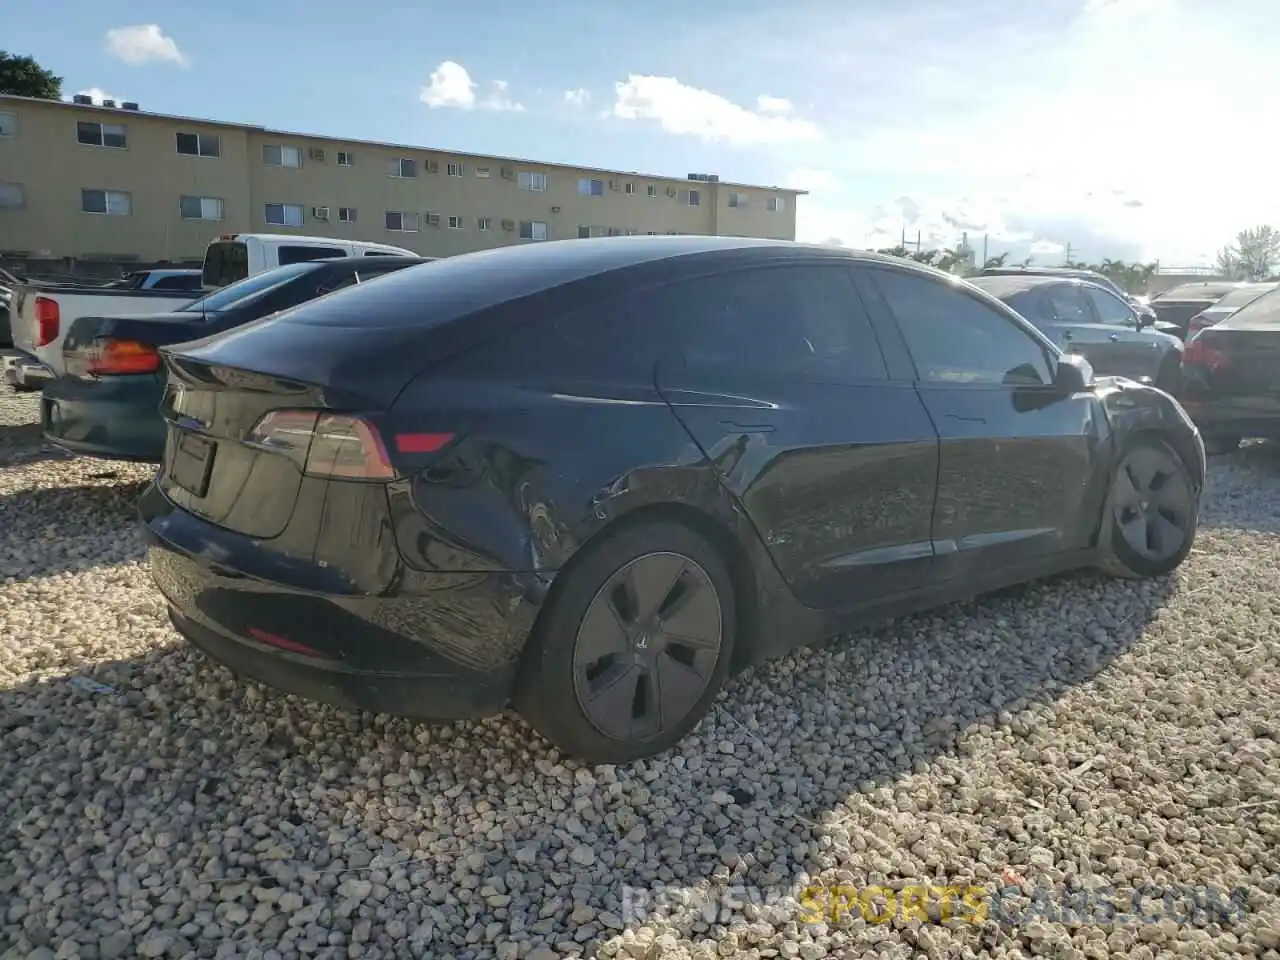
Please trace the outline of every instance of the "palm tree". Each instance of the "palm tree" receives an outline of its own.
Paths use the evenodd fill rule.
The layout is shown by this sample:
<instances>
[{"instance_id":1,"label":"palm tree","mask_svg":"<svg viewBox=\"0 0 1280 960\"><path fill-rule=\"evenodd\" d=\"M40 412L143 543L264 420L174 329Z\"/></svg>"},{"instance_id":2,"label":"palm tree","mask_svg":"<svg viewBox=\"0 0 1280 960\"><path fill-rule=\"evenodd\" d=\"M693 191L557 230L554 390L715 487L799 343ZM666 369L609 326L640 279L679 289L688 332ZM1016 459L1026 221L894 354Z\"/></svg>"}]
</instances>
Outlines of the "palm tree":
<instances>
[{"instance_id":1,"label":"palm tree","mask_svg":"<svg viewBox=\"0 0 1280 960\"><path fill-rule=\"evenodd\" d=\"M988 257L984 264L983 269L996 269L1005 266L1010 253L1006 252L995 256Z\"/></svg>"}]
</instances>

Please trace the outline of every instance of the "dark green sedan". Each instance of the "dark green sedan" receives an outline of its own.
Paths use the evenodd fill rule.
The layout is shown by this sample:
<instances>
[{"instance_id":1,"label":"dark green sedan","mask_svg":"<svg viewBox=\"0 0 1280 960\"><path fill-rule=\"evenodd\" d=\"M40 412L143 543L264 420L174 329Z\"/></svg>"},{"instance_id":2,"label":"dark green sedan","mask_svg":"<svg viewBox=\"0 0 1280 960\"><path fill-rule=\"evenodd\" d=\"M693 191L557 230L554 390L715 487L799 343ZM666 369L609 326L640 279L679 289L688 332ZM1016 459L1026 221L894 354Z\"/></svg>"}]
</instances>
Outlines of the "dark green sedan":
<instances>
[{"instance_id":1,"label":"dark green sedan","mask_svg":"<svg viewBox=\"0 0 1280 960\"><path fill-rule=\"evenodd\" d=\"M43 387L42 420L45 439L73 453L104 458L159 463L163 455L166 431L159 409L166 377L159 348L204 339L261 319L351 285L370 281L393 271L430 262L426 257L369 256L301 262L277 268L224 287L172 313L113 317L79 317L72 325L63 343L66 373Z\"/></svg>"}]
</instances>

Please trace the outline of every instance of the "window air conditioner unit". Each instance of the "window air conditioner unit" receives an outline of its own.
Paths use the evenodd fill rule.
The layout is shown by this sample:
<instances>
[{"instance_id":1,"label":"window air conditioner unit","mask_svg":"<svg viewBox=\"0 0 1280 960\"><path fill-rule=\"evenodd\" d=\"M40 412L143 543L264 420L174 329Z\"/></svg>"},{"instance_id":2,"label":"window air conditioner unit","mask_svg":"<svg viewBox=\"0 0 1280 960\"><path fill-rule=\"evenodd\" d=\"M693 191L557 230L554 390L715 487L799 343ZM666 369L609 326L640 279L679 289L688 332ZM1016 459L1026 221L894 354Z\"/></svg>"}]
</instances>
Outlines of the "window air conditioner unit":
<instances>
[{"instance_id":1,"label":"window air conditioner unit","mask_svg":"<svg viewBox=\"0 0 1280 960\"><path fill-rule=\"evenodd\" d=\"M514 179L514 172L511 168L503 167L500 172L502 177L508 179Z\"/></svg>"},{"instance_id":2,"label":"window air conditioner unit","mask_svg":"<svg viewBox=\"0 0 1280 960\"><path fill-rule=\"evenodd\" d=\"M557 214L561 212L561 207L557 205L550 208L552 214Z\"/></svg>"},{"instance_id":3,"label":"window air conditioner unit","mask_svg":"<svg viewBox=\"0 0 1280 960\"><path fill-rule=\"evenodd\" d=\"M677 192L675 188L671 187L667 187L666 192L667 196L673 198L677 196Z\"/></svg>"},{"instance_id":4,"label":"window air conditioner unit","mask_svg":"<svg viewBox=\"0 0 1280 960\"><path fill-rule=\"evenodd\" d=\"M316 207L312 207L312 215L314 219L321 220L328 220L330 216L330 208L327 206L318 206Z\"/></svg>"},{"instance_id":5,"label":"window air conditioner unit","mask_svg":"<svg viewBox=\"0 0 1280 960\"><path fill-rule=\"evenodd\" d=\"M438 173L439 169L439 162L434 160L428 160L425 165L428 172L433 173Z\"/></svg>"},{"instance_id":6,"label":"window air conditioner unit","mask_svg":"<svg viewBox=\"0 0 1280 960\"><path fill-rule=\"evenodd\" d=\"M326 158L326 151L322 148L309 148L309 157L313 160L320 162L324 162Z\"/></svg>"},{"instance_id":7,"label":"window air conditioner unit","mask_svg":"<svg viewBox=\"0 0 1280 960\"><path fill-rule=\"evenodd\" d=\"M428 212L426 216L427 223L432 226L440 226L441 216L437 213L432 213Z\"/></svg>"},{"instance_id":8,"label":"window air conditioner unit","mask_svg":"<svg viewBox=\"0 0 1280 960\"><path fill-rule=\"evenodd\" d=\"M505 231L511 231L515 229L515 221L511 219L504 219L501 223L502 229Z\"/></svg>"}]
</instances>

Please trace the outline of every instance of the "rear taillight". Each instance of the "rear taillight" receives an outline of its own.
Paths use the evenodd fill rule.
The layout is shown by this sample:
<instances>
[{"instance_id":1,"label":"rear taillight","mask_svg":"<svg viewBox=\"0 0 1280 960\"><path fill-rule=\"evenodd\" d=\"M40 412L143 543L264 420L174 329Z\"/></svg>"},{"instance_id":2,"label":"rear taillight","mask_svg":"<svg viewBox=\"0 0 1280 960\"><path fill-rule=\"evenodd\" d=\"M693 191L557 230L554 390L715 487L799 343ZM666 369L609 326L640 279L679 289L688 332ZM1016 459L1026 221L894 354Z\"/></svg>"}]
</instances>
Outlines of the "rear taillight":
<instances>
[{"instance_id":1,"label":"rear taillight","mask_svg":"<svg viewBox=\"0 0 1280 960\"><path fill-rule=\"evenodd\" d=\"M292 459L307 475L339 479L377 481L394 479L397 475L378 429L365 418L353 415L301 410L280 410L267 413L247 435L247 442L270 449ZM396 436L397 450L403 453L427 453L439 451L452 439L452 434L401 434Z\"/></svg>"},{"instance_id":2,"label":"rear taillight","mask_svg":"<svg viewBox=\"0 0 1280 960\"><path fill-rule=\"evenodd\" d=\"M55 300L42 296L37 296L34 303L36 346L45 346L57 339L60 325L60 309L58 304Z\"/></svg>"},{"instance_id":3,"label":"rear taillight","mask_svg":"<svg viewBox=\"0 0 1280 960\"><path fill-rule=\"evenodd\" d=\"M1189 320L1187 334L1188 338L1202 330L1212 326L1214 322L1210 320L1202 314L1198 314Z\"/></svg>"},{"instance_id":4,"label":"rear taillight","mask_svg":"<svg viewBox=\"0 0 1280 960\"><path fill-rule=\"evenodd\" d=\"M1228 362L1228 356L1206 344L1198 333L1186 342L1182 360L1184 366L1204 367L1214 371L1219 370L1226 366Z\"/></svg>"},{"instance_id":5,"label":"rear taillight","mask_svg":"<svg viewBox=\"0 0 1280 960\"><path fill-rule=\"evenodd\" d=\"M94 341L82 350L75 366L92 376L141 374L154 373L160 369L161 359L156 349L150 345L131 340L107 338ZM72 364L68 362L68 370L72 370Z\"/></svg>"}]
</instances>

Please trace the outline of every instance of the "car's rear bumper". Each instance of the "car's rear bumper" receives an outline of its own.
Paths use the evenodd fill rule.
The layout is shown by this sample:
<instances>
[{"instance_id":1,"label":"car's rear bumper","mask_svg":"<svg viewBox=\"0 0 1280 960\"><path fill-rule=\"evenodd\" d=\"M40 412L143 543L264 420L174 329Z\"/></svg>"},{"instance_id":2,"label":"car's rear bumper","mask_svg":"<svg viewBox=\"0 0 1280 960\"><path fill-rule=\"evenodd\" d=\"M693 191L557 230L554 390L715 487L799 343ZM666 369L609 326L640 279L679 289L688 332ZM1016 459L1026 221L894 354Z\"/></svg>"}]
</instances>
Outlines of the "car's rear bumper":
<instances>
[{"instance_id":1,"label":"car's rear bumper","mask_svg":"<svg viewBox=\"0 0 1280 960\"><path fill-rule=\"evenodd\" d=\"M392 580L398 584L377 597L356 592L329 567L301 558L272 555L269 544L258 543L177 509L153 486L139 506L147 533L152 577L169 604L174 625L190 643L237 673L283 691L344 708L368 710L427 720L474 719L498 713L507 705L533 615L518 576L495 573L417 573Z\"/></svg>"},{"instance_id":2,"label":"car's rear bumper","mask_svg":"<svg viewBox=\"0 0 1280 960\"><path fill-rule=\"evenodd\" d=\"M45 438L51 443L79 454L101 457L159 463L163 455L166 433L165 424L158 410L164 389L157 377L150 375L113 377L94 381L82 381L61 377L45 383L41 405L42 427Z\"/></svg>"},{"instance_id":3,"label":"car's rear bumper","mask_svg":"<svg viewBox=\"0 0 1280 960\"><path fill-rule=\"evenodd\" d=\"M54 374L47 366L23 353L3 357L3 377L5 382L14 387L35 390L53 380Z\"/></svg>"},{"instance_id":4,"label":"car's rear bumper","mask_svg":"<svg viewBox=\"0 0 1280 960\"><path fill-rule=\"evenodd\" d=\"M1180 399L1182 405L1199 429L1202 435L1208 438L1237 438L1280 439L1280 398L1220 398L1185 396Z\"/></svg>"}]
</instances>

